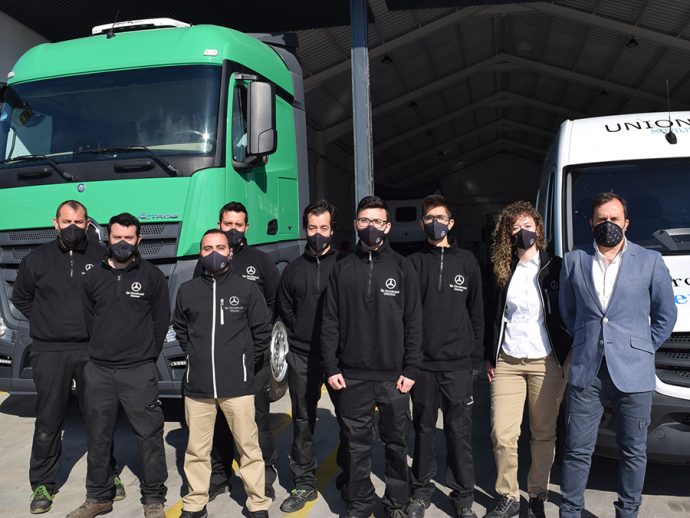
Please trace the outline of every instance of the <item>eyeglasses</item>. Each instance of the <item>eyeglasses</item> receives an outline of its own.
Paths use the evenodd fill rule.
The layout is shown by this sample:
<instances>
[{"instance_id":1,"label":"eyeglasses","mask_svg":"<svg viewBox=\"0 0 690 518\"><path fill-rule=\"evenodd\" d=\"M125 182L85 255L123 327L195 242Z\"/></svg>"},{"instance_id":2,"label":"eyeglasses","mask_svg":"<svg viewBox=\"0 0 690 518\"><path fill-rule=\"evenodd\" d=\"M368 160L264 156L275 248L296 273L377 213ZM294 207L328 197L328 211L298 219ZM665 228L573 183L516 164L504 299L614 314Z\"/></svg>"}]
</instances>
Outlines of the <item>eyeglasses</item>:
<instances>
[{"instance_id":1,"label":"eyeglasses","mask_svg":"<svg viewBox=\"0 0 690 518\"><path fill-rule=\"evenodd\" d=\"M441 223L446 224L448 223L450 219L448 216L444 215L427 215L423 216L423 222L426 223L431 223L435 220Z\"/></svg>"},{"instance_id":2,"label":"eyeglasses","mask_svg":"<svg viewBox=\"0 0 690 518\"><path fill-rule=\"evenodd\" d=\"M386 220L378 219L370 219L365 217L356 218L356 223L357 221L358 226L365 227L370 225L368 224L373 224L374 227L381 229L388 223Z\"/></svg>"}]
</instances>

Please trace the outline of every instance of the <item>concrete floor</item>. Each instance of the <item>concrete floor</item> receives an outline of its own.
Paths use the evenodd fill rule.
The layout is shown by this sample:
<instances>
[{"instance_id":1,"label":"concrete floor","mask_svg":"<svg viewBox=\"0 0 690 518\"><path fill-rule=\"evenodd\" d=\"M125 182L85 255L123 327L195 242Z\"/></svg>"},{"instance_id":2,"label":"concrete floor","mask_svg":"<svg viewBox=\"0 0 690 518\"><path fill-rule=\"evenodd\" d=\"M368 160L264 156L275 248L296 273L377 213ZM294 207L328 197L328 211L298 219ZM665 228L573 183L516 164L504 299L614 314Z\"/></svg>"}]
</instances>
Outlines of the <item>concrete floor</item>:
<instances>
[{"instance_id":1,"label":"concrete floor","mask_svg":"<svg viewBox=\"0 0 690 518\"><path fill-rule=\"evenodd\" d=\"M27 473L33 427L35 398L0 394L0 458L3 466L0 470L0 486L3 495L2 516L15 517L30 516L28 509L30 492ZM335 487L335 451L338 440L338 429L328 395L324 391L318 413L316 446L319 458L318 476L320 497L302 510L287 516L292 518L337 516L344 513L344 506ZM72 404L65 426L62 463L58 476L59 493L48 516L63 516L82 503L85 494L84 485L86 465L84 425L77 404ZM676 518L690 516L690 467L649 465L640 517ZM474 451L476 474L475 511L481 518L487 507L492 509L495 472L489 434L488 383L478 379L475 384ZM178 517L181 509L180 497L184 493L182 464L186 442L186 432L181 423L183 417L181 400L165 400L164 407L166 417L165 438L169 477L166 513L169 518ZM139 499L137 478L139 463L133 435L124 417L116 430L116 456L123 469L122 478L129 496L123 501L115 503L114 512L109 516L120 517L143 516ZM587 507L584 517L613 517L617 463L612 460L595 457L586 497ZM291 478L288 465L291 437L289 396L272 405L272 424L280 457L278 464L277 498L270 511L271 516L282 516L279 506L291 488ZM208 505L209 517L243 517L244 492L240 480L234 478L232 493L220 496ZM440 459L439 488L426 515L431 518L450 515L453 511L446 497L447 489L442 486L445 448L441 432L437 436L437 449ZM560 472L557 464L553 469L551 490L546 508L547 516L556 517L558 512ZM378 443L373 452L374 482L380 496L383 492L383 451ZM528 463L527 433L522 433L521 446L520 485L525 488ZM378 518L384 515L379 507L374 515ZM523 499L523 516L526 516L526 503ZM408 444L413 445L412 432Z\"/></svg>"}]
</instances>

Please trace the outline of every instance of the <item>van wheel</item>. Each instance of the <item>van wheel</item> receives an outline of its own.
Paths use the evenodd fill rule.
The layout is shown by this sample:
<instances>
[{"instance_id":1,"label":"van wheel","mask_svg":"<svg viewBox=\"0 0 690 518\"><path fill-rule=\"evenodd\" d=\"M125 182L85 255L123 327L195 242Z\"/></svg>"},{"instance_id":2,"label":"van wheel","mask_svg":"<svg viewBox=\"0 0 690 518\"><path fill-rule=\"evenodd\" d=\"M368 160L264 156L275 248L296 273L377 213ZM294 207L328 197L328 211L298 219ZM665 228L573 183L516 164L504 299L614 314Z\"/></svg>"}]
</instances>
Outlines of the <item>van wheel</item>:
<instances>
[{"instance_id":1,"label":"van wheel","mask_svg":"<svg viewBox=\"0 0 690 518\"><path fill-rule=\"evenodd\" d=\"M273 327L269 349L270 357L270 369L268 393L270 401L274 402L283 397L287 390L287 373L288 367L286 359L289 348L286 326L278 319Z\"/></svg>"}]
</instances>

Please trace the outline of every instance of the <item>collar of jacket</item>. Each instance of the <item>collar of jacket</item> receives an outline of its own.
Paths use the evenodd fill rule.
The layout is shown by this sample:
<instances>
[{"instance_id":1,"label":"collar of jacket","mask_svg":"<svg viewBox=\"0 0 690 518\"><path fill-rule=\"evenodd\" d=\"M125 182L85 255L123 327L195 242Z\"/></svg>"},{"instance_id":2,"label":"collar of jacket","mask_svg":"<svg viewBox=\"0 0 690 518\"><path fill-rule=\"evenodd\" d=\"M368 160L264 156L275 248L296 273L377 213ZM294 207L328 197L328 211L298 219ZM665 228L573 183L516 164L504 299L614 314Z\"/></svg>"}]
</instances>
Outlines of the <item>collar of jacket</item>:
<instances>
[{"instance_id":1,"label":"collar of jacket","mask_svg":"<svg viewBox=\"0 0 690 518\"><path fill-rule=\"evenodd\" d=\"M217 275L213 275L208 272L204 269L200 276L203 281L207 284L211 285L214 279L219 283L223 282L231 275L232 269L232 259L226 271L222 273Z\"/></svg>"},{"instance_id":2,"label":"collar of jacket","mask_svg":"<svg viewBox=\"0 0 690 518\"><path fill-rule=\"evenodd\" d=\"M539 250L538 252L540 261L539 270L539 278L542 279L544 275L544 273L551 260L551 258L548 253L544 250ZM519 260L515 251L511 258L511 278L516 269ZM506 285L508 286L510 279Z\"/></svg>"},{"instance_id":3,"label":"collar of jacket","mask_svg":"<svg viewBox=\"0 0 690 518\"><path fill-rule=\"evenodd\" d=\"M104 258L102 263L105 268L114 271L119 271L126 272L132 270L136 268L140 265L142 259L138 251L133 254L133 260L127 264L124 268L115 268L110 265L109 260L112 256L108 253Z\"/></svg>"},{"instance_id":4,"label":"collar of jacket","mask_svg":"<svg viewBox=\"0 0 690 518\"><path fill-rule=\"evenodd\" d=\"M314 251L307 245L306 245L303 253L303 257L311 262L316 262L317 257L322 260L332 255L338 253L331 244L330 248L325 254L319 255L314 254Z\"/></svg>"},{"instance_id":5,"label":"collar of jacket","mask_svg":"<svg viewBox=\"0 0 690 518\"><path fill-rule=\"evenodd\" d=\"M369 252L371 252L372 259L377 262L387 257L391 254L391 249L388 242L387 237L385 237L381 245L378 249L369 251L364 251L361 247L361 241L357 243L356 247L355 252L360 259L367 261L369 260Z\"/></svg>"},{"instance_id":6,"label":"collar of jacket","mask_svg":"<svg viewBox=\"0 0 690 518\"><path fill-rule=\"evenodd\" d=\"M243 237L239 243L234 249L233 247L233 255L242 253L248 246L248 244L246 238L247 237Z\"/></svg>"},{"instance_id":7,"label":"collar of jacket","mask_svg":"<svg viewBox=\"0 0 690 518\"><path fill-rule=\"evenodd\" d=\"M430 243L427 238L424 243L423 251L428 252L435 255L441 255L441 249L444 249L444 254L455 253L459 250L456 240L454 238L448 237L449 247L444 247L436 246Z\"/></svg>"}]
</instances>

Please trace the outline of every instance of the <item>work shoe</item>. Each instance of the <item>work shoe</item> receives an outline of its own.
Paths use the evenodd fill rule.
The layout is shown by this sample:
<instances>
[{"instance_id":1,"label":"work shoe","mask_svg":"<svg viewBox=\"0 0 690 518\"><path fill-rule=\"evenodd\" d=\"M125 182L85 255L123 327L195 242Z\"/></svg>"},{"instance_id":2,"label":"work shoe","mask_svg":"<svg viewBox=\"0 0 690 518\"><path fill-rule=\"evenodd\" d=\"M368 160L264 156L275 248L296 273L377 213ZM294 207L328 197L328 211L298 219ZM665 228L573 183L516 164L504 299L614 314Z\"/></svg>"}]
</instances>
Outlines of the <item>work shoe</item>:
<instances>
[{"instance_id":1,"label":"work shoe","mask_svg":"<svg viewBox=\"0 0 690 518\"><path fill-rule=\"evenodd\" d=\"M293 489L287 499L283 501L280 507L280 510L286 513L290 513L295 512L303 508L307 502L316 500L318 496L316 489L307 490L309 489Z\"/></svg>"},{"instance_id":2,"label":"work shoe","mask_svg":"<svg viewBox=\"0 0 690 518\"><path fill-rule=\"evenodd\" d=\"M51 509L53 497L44 485L39 485L33 492L31 497L30 508L31 514L41 514L47 512Z\"/></svg>"},{"instance_id":3,"label":"work shoe","mask_svg":"<svg viewBox=\"0 0 690 518\"><path fill-rule=\"evenodd\" d=\"M113 480L115 488L115 495L113 499L115 501L120 501L126 499L126 493L125 488L119 476L116 475Z\"/></svg>"},{"instance_id":4,"label":"work shoe","mask_svg":"<svg viewBox=\"0 0 690 518\"><path fill-rule=\"evenodd\" d=\"M222 484L211 484L209 488L208 499L209 502L213 501L216 497L229 491L230 493L231 487L229 483L224 483Z\"/></svg>"},{"instance_id":5,"label":"work shoe","mask_svg":"<svg viewBox=\"0 0 690 518\"><path fill-rule=\"evenodd\" d=\"M198 511L187 511L183 509L180 518L207 518L208 516L207 510L205 506L202 510Z\"/></svg>"},{"instance_id":6,"label":"work shoe","mask_svg":"<svg viewBox=\"0 0 690 518\"><path fill-rule=\"evenodd\" d=\"M406 508L407 516L410 518L423 518L425 514L425 510L430 507L430 502L427 502L422 499L411 497Z\"/></svg>"},{"instance_id":7,"label":"work shoe","mask_svg":"<svg viewBox=\"0 0 690 518\"><path fill-rule=\"evenodd\" d=\"M464 507L456 506L455 509L455 516L458 518L477 518L477 516L473 511L471 507Z\"/></svg>"},{"instance_id":8,"label":"work shoe","mask_svg":"<svg viewBox=\"0 0 690 518\"><path fill-rule=\"evenodd\" d=\"M269 516L268 511L266 510L260 510L262 511L257 511L251 512L251 511L248 513L250 518L268 518Z\"/></svg>"},{"instance_id":9,"label":"work shoe","mask_svg":"<svg viewBox=\"0 0 690 518\"><path fill-rule=\"evenodd\" d=\"M485 518L509 518L520 515L520 504L518 500L507 495L501 495L496 507L490 512L485 515Z\"/></svg>"},{"instance_id":10,"label":"work shoe","mask_svg":"<svg viewBox=\"0 0 690 518\"><path fill-rule=\"evenodd\" d=\"M113 508L112 501L101 502L87 498L82 505L67 515L66 518L93 518L97 516L111 512Z\"/></svg>"},{"instance_id":11,"label":"work shoe","mask_svg":"<svg viewBox=\"0 0 690 518\"><path fill-rule=\"evenodd\" d=\"M165 509L163 503L150 503L143 505L144 513L144 518L166 518L165 513Z\"/></svg>"},{"instance_id":12,"label":"work shoe","mask_svg":"<svg viewBox=\"0 0 690 518\"><path fill-rule=\"evenodd\" d=\"M266 485L265 488L265 497L272 499L270 500L275 500L276 498L276 494L275 490L272 485Z\"/></svg>"},{"instance_id":13,"label":"work shoe","mask_svg":"<svg viewBox=\"0 0 690 518\"><path fill-rule=\"evenodd\" d=\"M407 518L408 516L407 512L402 508L387 508L389 509L385 509L385 514L386 518Z\"/></svg>"},{"instance_id":14,"label":"work shoe","mask_svg":"<svg viewBox=\"0 0 690 518\"><path fill-rule=\"evenodd\" d=\"M528 518L545 518L544 502L546 501L546 495L541 495L534 497L530 498L529 501Z\"/></svg>"}]
</instances>

